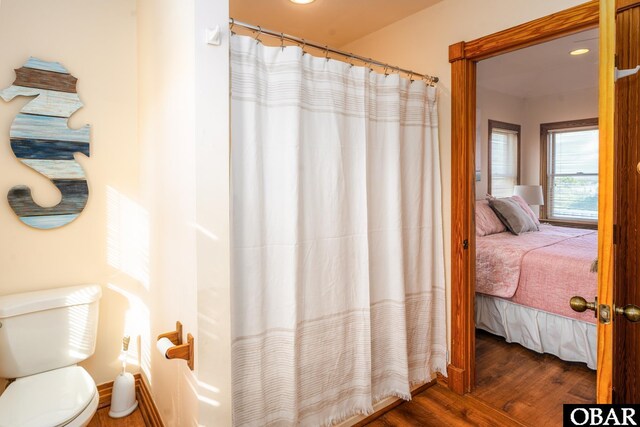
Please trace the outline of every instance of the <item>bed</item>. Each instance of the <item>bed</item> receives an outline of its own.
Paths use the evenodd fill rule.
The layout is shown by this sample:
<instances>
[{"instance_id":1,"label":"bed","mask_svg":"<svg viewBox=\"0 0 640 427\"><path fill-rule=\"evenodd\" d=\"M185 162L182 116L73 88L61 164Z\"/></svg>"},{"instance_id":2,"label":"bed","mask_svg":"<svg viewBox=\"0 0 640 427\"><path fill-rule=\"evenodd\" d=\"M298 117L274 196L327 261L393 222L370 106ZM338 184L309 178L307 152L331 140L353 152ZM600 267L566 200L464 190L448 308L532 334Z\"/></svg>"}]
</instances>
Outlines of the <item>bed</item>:
<instances>
[{"instance_id":1,"label":"bed","mask_svg":"<svg viewBox=\"0 0 640 427\"><path fill-rule=\"evenodd\" d=\"M534 351L554 354L564 360L586 363L589 368L596 369L596 319L593 312L576 313L570 308L569 301L572 296L579 295L592 300L597 294L597 274L590 270L597 255L597 232L593 230L578 229L539 224L539 231L515 235L507 231L476 236L476 327L506 338L507 342L516 342Z\"/></svg>"}]
</instances>

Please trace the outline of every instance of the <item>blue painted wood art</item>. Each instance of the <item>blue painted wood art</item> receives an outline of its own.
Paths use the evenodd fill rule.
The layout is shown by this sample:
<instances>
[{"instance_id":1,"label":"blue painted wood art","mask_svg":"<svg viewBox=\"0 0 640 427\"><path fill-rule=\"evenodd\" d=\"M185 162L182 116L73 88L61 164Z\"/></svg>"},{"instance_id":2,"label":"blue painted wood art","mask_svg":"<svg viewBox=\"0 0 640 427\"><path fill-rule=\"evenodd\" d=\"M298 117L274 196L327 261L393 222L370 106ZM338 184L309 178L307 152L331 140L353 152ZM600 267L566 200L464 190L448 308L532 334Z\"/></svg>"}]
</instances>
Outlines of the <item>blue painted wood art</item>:
<instances>
[{"instance_id":1,"label":"blue painted wood art","mask_svg":"<svg viewBox=\"0 0 640 427\"><path fill-rule=\"evenodd\" d=\"M76 80L61 63L44 61L31 57L21 68L15 70L16 78L12 86L0 91L0 97L8 102L18 96L33 97L14 119L10 132L10 143L15 156L24 164L47 178L60 190L62 197L60 203L52 207L42 207L33 200L30 188L24 185L13 187L8 194L8 200L11 207L22 222L34 228L43 229L57 228L72 222L82 211L86 205L89 193L86 177L83 168L74 158L75 152L90 156L89 144L90 140L89 125L78 129L71 129L68 125L68 118L83 106L76 91Z\"/></svg>"}]
</instances>

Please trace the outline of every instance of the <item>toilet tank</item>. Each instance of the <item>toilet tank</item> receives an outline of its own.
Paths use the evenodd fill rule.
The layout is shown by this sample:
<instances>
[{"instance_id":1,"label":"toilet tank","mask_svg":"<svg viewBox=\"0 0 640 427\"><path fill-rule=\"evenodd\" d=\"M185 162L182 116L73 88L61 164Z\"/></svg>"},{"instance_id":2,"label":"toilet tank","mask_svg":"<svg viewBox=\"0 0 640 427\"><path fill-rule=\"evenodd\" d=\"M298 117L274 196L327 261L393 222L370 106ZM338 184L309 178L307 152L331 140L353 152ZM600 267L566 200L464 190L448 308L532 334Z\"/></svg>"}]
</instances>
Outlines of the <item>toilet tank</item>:
<instances>
[{"instance_id":1,"label":"toilet tank","mask_svg":"<svg viewBox=\"0 0 640 427\"><path fill-rule=\"evenodd\" d=\"M102 288L98 285L83 285L48 290L0 296L0 378L17 378L75 364L94 354L98 322L99 304Z\"/></svg>"}]
</instances>

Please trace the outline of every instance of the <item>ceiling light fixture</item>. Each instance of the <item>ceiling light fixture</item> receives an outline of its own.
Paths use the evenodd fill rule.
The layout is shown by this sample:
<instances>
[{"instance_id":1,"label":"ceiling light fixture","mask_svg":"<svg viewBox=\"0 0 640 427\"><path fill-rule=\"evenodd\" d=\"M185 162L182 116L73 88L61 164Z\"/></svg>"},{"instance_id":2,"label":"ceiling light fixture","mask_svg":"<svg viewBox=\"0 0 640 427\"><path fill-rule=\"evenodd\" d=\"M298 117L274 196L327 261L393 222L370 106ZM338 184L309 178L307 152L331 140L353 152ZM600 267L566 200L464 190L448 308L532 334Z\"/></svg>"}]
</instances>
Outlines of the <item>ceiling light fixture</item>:
<instances>
[{"instance_id":1,"label":"ceiling light fixture","mask_svg":"<svg viewBox=\"0 0 640 427\"><path fill-rule=\"evenodd\" d=\"M576 49L570 52L570 55L576 56L588 53L590 50L586 48L579 48L581 49Z\"/></svg>"},{"instance_id":2,"label":"ceiling light fixture","mask_svg":"<svg viewBox=\"0 0 640 427\"><path fill-rule=\"evenodd\" d=\"M298 4L309 4L315 1L316 0L289 0L293 3Z\"/></svg>"}]
</instances>

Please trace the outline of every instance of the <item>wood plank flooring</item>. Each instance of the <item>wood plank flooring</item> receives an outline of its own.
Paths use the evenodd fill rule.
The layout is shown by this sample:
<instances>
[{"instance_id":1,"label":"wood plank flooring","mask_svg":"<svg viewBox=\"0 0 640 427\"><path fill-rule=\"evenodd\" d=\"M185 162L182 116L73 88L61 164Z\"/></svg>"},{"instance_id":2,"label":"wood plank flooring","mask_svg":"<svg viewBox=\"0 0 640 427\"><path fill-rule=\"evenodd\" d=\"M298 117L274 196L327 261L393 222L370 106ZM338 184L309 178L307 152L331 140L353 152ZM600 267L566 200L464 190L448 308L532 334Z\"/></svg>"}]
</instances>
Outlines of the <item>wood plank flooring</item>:
<instances>
[{"instance_id":1,"label":"wood plank flooring","mask_svg":"<svg viewBox=\"0 0 640 427\"><path fill-rule=\"evenodd\" d=\"M523 425L512 419L502 412L490 407L483 402L471 396L460 396L450 390L445 386L437 384L417 396L410 402L406 402L377 419L367 425L371 427L422 427L463 426L502 427Z\"/></svg>"},{"instance_id":2,"label":"wood plank flooring","mask_svg":"<svg viewBox=\"0 0 640 427\"><path fill-rule=\"evenodd\" d=\"M139 408L127 417L115 419L109 417L108 413L110 408L106 407L98 410L87 427L145 427L145 423Z\"/></svg>"},{"instance_id":3,"label":"wood plank flooring","mask_svg":"<svg viewBox=\"0 0 640 427\"><path fill-rule=\"evenodd\" d=\"M513 417L529 424L535 419L536 426L556 426L562 424L562 406L565 402L578 404L595 403L596 397L596 380L595 371L588 369L584 363L565 362L552 355L533 352L517 344L507 344L504 339L479 330L476 334L476 359L477 369L476 388L471 394L490 405L504 411Z\"/></svg>"},{"instance_id":4,"label":"wood plank flooring","mask_svg":"<svg viewBox=\"0 0 640 427\"><path fill-rule=\"evenodd\" d=\"M562 425L562 403L595 403L596 384L595 373L583 364L562 361L554 356L535 353L516 344L507 344L505 340L479 330L476 335L476 352L477 378L475 391L464 396L459 396L442 385L435 385L417 396L410 402L405 402L368 425L373 427L438 426L446 425L455 426L555 426Z\"/></svg>"}]
</instances>

